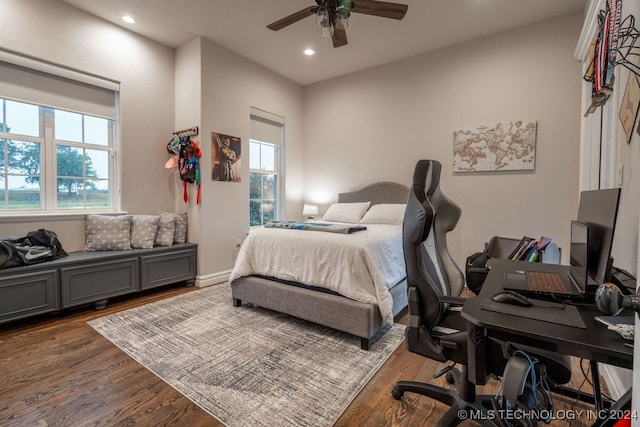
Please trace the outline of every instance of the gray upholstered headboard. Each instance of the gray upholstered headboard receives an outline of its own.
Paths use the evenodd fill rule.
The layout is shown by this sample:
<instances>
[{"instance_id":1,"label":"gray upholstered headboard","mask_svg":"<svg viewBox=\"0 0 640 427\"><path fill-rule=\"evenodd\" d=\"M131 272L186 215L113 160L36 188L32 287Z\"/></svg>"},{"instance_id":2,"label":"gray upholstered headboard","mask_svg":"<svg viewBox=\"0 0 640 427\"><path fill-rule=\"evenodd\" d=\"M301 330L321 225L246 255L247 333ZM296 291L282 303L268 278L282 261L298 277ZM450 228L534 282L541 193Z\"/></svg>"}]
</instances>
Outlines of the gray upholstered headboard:
<instances>
[{"instance_id":1,"label":"gray upholstered headboard","mask_svg":"<svg viewBox=\"0 0 640 427\"><path fill-rule=\"evenodd\" d=\"M372 205L384 203L398 204L407 203L409 188L401 184L390 182L378 182L363 187L357 190L338 194L338 202L341 203L363 202L370 201Z\"/></svg>"}]
</instances>

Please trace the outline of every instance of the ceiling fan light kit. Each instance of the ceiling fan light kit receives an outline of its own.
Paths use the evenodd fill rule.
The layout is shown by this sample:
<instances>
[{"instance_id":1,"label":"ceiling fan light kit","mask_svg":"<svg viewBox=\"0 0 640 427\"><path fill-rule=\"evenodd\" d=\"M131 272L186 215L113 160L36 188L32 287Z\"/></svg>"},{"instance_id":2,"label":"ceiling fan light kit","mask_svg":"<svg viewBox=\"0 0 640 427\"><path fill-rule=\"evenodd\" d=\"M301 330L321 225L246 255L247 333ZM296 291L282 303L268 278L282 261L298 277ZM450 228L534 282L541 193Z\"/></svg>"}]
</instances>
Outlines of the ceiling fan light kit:
<instances>
[{"instance_id":1,"label":"ceiling fan light kit","mask_svg":"<svg viewBox=\"0 0 640 427\"><path fill-rule=\"evenodd\" d=\"M352 12L400 20L404 18L408 8L407 5L374 0L358 0L354 1L344 0L316 0L317 6L308 7L281 19L267 26L270 30L277 31L303 19L311 15L315 16L316 24L320 26L322 30L322 36L327 38L332 37L334 47L341 47L348 43L345 30L349 27L349 19Z\"/></svg>"},{"instance_id":2,"label":"ceiling fan light kit","mask_svg":"<svg viewBox=\"0 0 640 427\"><path fill-rule=\"evenodd\" d=\"M335 22L336 27L339 28L344 29L348 28L349 23L350 11L350 10L353 6L349 9L342 7L337 10L337 14ZM350 3L353 5L353 2Z\"/></svg>"},{"instance_id":3,"label":"ceiling fan light kit","mask_svg":"<svg viewBox=\"0 0 640 427\"><path fill-rule=\"evenodd\" d=\"M324 27L330 25L328 9L324 6L319 6L316 10L315 16L317 25Z\"/></svg>"}]
</instances>

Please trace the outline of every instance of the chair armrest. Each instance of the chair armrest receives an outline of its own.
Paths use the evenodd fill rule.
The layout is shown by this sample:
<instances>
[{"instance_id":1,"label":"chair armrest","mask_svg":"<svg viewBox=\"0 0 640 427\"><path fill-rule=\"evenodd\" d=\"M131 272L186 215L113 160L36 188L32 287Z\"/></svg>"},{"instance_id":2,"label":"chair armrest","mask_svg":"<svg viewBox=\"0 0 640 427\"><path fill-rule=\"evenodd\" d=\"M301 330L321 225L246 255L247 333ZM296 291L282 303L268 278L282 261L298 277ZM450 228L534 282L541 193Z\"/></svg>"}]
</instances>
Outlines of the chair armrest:
<instances>
[{"instance_id":1,"label":"chair armrest","mask_svg":"<svg viewBox=\"0 0 640 427\"><path fill-rule=\"evenodd\" d=\"M467 299L467 298L462 297L446 296L440 296L438 301L455 305L460 305L460 306L464 305Z\"/></svg>"}]
</instances>

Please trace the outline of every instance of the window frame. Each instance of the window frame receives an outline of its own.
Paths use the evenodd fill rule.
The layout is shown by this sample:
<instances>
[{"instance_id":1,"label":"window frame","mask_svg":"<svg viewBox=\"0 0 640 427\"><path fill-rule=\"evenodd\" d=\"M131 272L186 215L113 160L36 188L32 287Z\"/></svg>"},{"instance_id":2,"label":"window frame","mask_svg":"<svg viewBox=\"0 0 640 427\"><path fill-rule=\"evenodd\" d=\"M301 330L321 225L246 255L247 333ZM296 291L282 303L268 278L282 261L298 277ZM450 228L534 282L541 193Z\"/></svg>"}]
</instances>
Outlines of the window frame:
<instances>
[{"instance_id":1,"label":"window frame","mask_svg":"<svg viewBox=\"0 0 640 427\"><path fill-rule=\"evenodd\" d=\"M272 113L254 106L249 107L250 129L250 136L249 140L261 141L273 144L277 147L276 158L278 171L277 194L277 201L278 205L274 218L281 220L286 219L286 205L287 201L286 194L286 140L285 136L286 120L284 116ZM247 205L249 217L247 222L252 229L260 226L251 226L250 211L250 201ZM249 144L249 169L251 172L250 146ZM267 128L262 127L266 124L271 126ZM248 192L250 197L250 187ZM249 179L251 176L249 172Z\"/></svg>"},{"instance_id":2,"label":"window frame","mask_svg":"<svg viewBox=\"0 0 640 427\"><path fill-rule=\"evenodd\" d=\"M273 218L275 220L280 220L283 211L281 205L283 201L281 190L282 186L281 167L281 156L282 144L278 144L270 142L249 138L249 153L251 153L251 148L252 144L267 145L274 147L274 170L258 169L251 168L251 159L249 159L249 191L251 195L251 174L266 175L274 175L276 179L274 190L276 193L274 199L265 199L268 200L275 200L276 206ZM250 228L263 227L264 225L264 215L261 216L261 225L251 225L251 214L249 210L249 222ZM257 200L249 197L249 207L252 200ZM260 200L265 201L264 196Z\"/></svg>"},{"instance_id":3,"label":"window frame","mask_svg":"<svg viewBox=\"0 0 640 427\"><path fill-rule=\"evenodd\" d=\"M83 116L82 125L82 142L78 142L55 139L55 110L64 111L70 110L35 104L31 102L4 96L0 93L0 102L6 100L35 105L38 109L39 133L37 137L8 132L4 128L0 129L0 139L7 141L11 140L40 143L40 207L32 209L12 209L4 207L4 200L0 201L0 218L6 219L14 217L18 218L38 216L55 217L84 216L91 213L119 213L119 196L120 192L118 180L118 156L116 155L118 142L118 122L117 113L115 118L100 117L89 113L77 111L70 111ZM67 146L83 150L83 157L86 150L94 150L103 151L107 153L109 163L108 168L108 207L100 208L86 207L87 195L83 190L83 207L58 207L58 191L57 146ZM107 140L107 145L93 144L85 142L84 126L86 116L104 119L109 121ZM8 170L8 163L5 163L5 169L2 173L3 177L17 176L22 174L11 174ZM88 180L83 163L83 184ZM115 99L115 107L117 112L118 93L114 91ZM6 151L1 154L5 157L5 162L9 159ZM2 116L0 122L4 123L6 117ZM3 187L7 185L6 181L2 180Z\"/></svg>"},{"instance_id":4,"label":"window frame","mask_svg":"<svg viewBox=\"0 0 640 427\"><path fill-rule=\"evenodd\" d=\"M120 214L125 213L121 207L121 167L120 150L121 146L120 113L120 82L121 81L67 66L63 66L39 58L0 48L0 68L10 70L8 79L0 78L0 98L41 105L113 120L113 141L110 176L110 205L109 209L21 210L0 210L1 222L24 222L25 218L44 218L51 220L84 218L88 213L99 213ZM47 91L52 87L66 94L62 101ZM58 84L63 84L64 91ZM12 85L18 81L17 87Z\"/></svg>"}]
</instances>

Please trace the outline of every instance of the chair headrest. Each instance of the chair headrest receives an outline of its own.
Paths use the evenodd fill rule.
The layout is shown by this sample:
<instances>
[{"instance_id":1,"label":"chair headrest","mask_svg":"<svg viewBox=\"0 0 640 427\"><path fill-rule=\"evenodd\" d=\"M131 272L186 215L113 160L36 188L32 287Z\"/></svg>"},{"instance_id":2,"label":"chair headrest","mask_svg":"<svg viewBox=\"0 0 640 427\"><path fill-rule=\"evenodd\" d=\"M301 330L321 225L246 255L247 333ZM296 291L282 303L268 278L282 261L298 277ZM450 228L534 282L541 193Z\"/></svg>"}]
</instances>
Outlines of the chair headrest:
<instances>
[{"instance_id":1,"label":"chair headrest","mask_svg":"<svg viewBox=\"0 0 640 427\"><path fill-rule=\"evenodd\" d=\"M421 187L422 194L430 198L439 186L441 171L441 163L435 160L421 160L417 162L414 172L413 185L414 191L420 191L419 188Z\"/></svg>"},{"instance_id":2,"label":"chair headrest","mask_svg":"<svg viewBox=\"0 0 640 427\"><path fill-rule=\"evenodd\" d=\"M414 243L422 242L426 240L430 231L435 212L430 200L434 192L438 189L440 180L441 165L438 161L432 160L419 160L414 170L413 181L405 212L404 225L405 238Z\"/></svg>"}]
</instances>

